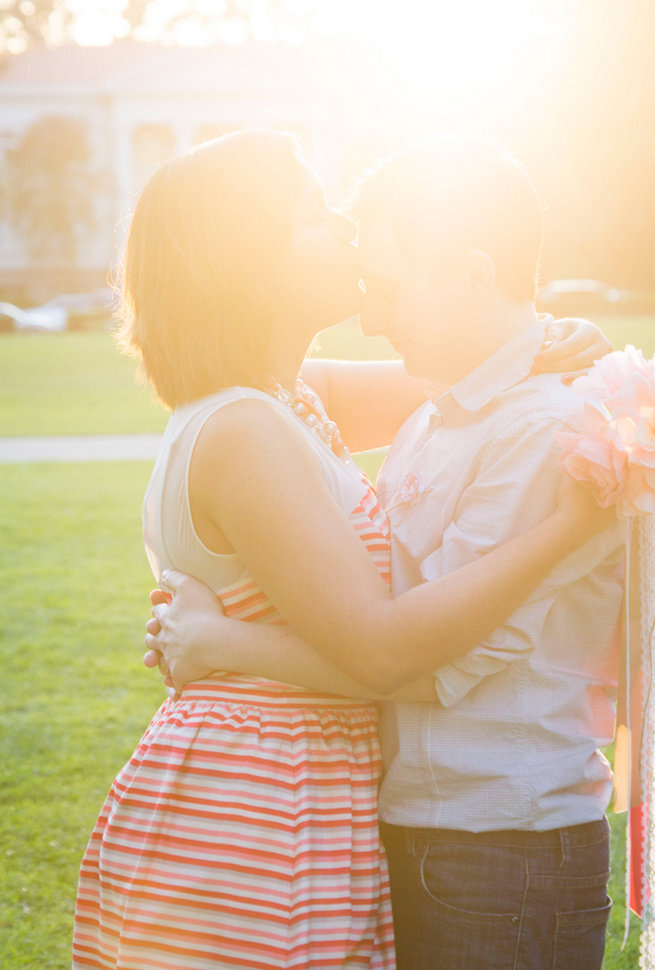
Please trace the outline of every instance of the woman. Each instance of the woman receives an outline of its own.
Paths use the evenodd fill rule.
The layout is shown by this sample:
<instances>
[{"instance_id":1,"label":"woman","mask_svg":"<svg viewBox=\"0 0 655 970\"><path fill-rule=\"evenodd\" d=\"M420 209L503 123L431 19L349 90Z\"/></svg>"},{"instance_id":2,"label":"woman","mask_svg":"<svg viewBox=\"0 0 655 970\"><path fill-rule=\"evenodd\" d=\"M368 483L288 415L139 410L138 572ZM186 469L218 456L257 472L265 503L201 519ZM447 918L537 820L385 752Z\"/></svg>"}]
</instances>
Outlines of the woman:
<instances>
[{"instance_id":1,"label":"woman","mask_svg":"<svg viewBox=\"0 0 655 970\"><path fill-rule=\"evenodd\" d=\"M129 312L125 332L162 400L174 409L146 496L144 516L147 549L156 577L168 566L192 573L218 593L229 616L290 626L328 656L353 658L350 679L335 670L331 689L351 693L343 698L260 678L222 674L187 684L179 701L164 703L109 793L83 860L77 906L73 966L137 968L393 967L393 940L386 865L377 834L376 799L379 765L374 706L358 700L358 681L384 693L401 685L408 698L431 699L432 680L419 674L468 650L512 612L559 560L606 523L589 498L566 486L558 510L544 522L474 564L392 600L388 588L388 526L368 483L355 468L315 395L294 385L303 356L316 331L357 313L359 294L353 225L327 207L320 182L287 135L245 132L218 139L166 164L150 179L136 207L127 248L124 291ZM385 647L402 636L406 649L402 664L385 664ZM357 660L358 647L375 645L379 661L376 673ZM407 403L414 395L393 368Z\"/></svg>"}]
</instances>

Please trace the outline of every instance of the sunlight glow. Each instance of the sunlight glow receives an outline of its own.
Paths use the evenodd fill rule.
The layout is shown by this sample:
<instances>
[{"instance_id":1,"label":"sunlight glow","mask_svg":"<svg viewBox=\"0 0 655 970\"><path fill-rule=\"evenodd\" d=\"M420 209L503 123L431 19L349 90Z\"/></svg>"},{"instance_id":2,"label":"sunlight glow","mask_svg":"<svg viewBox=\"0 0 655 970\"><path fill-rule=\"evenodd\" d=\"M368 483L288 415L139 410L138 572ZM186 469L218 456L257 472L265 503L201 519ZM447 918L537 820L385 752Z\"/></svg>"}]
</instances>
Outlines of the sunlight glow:
<instances>
[{"instance_id":1,"label":"sunlight glow","mask_svg":"<svg viewBox=\"0 0 655 970\"><path fill-rule=\"evenodd\" d=\"M128 32L128 25L122 16L126 4L125 0L72 0L68 0L68 7L73 12L75 19L73 30L74 41L82 45L101 45L107 43L107 39L114 32L121 36L125 36Z\"/></svg>"},{"instance_id":2,"label":"sunlight glow","mask_svg":"<svg viewBox=\"0 0 655 970\"><path fill-rule=\"evenodd\" d=\"M286 0L283 16L271 0L246 0L242 8L248 12L256 40L292 39L285 18L309 24L314 37L333 35L352 38L384 60L393 74L415 89L433 90L448 83L464 84L471 87L494 74L501 75L523 44L536 34L552 39L558 32L558 23L554 14L544 15L545 4L537 0L462 0L458 5L437 0L395 0L386 3L379 0ZM237 43L246 39L245 24L226 17L227 0L154 0L148 5L145 22L139 30L139 39L150 41L165 40L188 44L202 44L216 37L217 28L224 39ZM67 0L76 18L75 41L82 44L108 43L113 31L124 37L129 30L123 14L128 0ZM180 18L171 31L170 19ZM558 9L557 3L547 6Z\"/></svg>"},{"instance_id":3,"label":"sunlight glow","mask_svg":"<svg viewBox=\"0 0 655 970\"><path fill-rule=\"evenodd\" d=\"M416 0L384 5L374 0L331 0L331 4L319 5L318 25L321 30L356 34L384 64L390 87L395 87L397 96L405 95L417 106L427 106L436 99L447 102L468 99L477 92L490 97L512 85L516 86L555 67L563 45L564 25L553 16L544 17L539 0L497 0L492 5L486 0L465 0L460 4L427 3Z\"/></svg>"}]
</instances>

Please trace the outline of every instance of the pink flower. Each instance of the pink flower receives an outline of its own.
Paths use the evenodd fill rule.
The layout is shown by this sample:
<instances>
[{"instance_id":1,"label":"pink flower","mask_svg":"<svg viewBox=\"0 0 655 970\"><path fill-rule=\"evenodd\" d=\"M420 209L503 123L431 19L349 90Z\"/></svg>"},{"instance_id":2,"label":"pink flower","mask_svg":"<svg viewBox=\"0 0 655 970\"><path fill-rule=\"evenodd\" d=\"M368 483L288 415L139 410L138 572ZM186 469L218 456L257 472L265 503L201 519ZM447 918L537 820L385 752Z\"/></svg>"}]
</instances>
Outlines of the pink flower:
<instances>
[{"instance_id":1,"label":"pink flower","mask_svg":"<svg viewBox=\"0 0 655 970\"><path fill-rule=\"evenodd\" d=\"M422 493L424 489L418 477L415 473L409 473L401 480L398 491L398 498L401 503L411 503Z\"/></svg>"},{"instance_id":2,"label":"pink flower","mask_svg":"<svg viewBox=\"0 0 655 970\"><path fill-rule=\"evenodd\" d=\"M615 351L607 354L596 362L588 374L582 375L573 382L572 387L583 396L598 401L606 402L623 389L627 379L639 373L645 373L649 367L649 363L644 358L641 350L636 348L632 345L627 345L624 351Z\"/></svg>"},{"instance_id":3,"label":"pink flower","mask_svg":"<svg viewBox=\"0 0 655 970\"><path fill-rule=\"evenodd\" d=\"M571 477L593 488L600 505L604 507L616 503L620 514L630 516L642 513L655 514L655 358L647 362L640 351L629 345L625 351L610 353L596 363L588 375L578 378L572 385L585 399L581 434L563 433L557 436L563 446L559 462Z\"/></svg>"},{"instance_id":4,"label":"pink flower","mask_svg":"<svg viewBox=\"0 0 655 970\"><path fill-rule=\"evenodd\" d=\"M620 510L623 516L633 516L639 514L655 514L655 470L640 467L635 465L630 468L630 472L624 493L621 499Z\"/></svg>"},{"instance_id":5,"label":"pink flower","mask_svg":"<svg viewBox=\"0 0 655 970\"><path fill-rule=\"evenodd\" d=\"M611 441L588 434L561 433L556 437L564 446L559 458L560 466L576 481L593 488L596 499L601 507L606 507L617 502L622 498L628 479L628 462L626 454L616 449Z\"/></svg>"},{"instance_id":6,"label":"pink flower","mask_svg":"<svg viewBox=\"0 0 655 970\"><path fill-rule=\"evenodd\" d=\"M633 432L630 459L632 463L641 465L651 468L655 468L655 405L640 407Z\"/></svg>"}]
</instances>

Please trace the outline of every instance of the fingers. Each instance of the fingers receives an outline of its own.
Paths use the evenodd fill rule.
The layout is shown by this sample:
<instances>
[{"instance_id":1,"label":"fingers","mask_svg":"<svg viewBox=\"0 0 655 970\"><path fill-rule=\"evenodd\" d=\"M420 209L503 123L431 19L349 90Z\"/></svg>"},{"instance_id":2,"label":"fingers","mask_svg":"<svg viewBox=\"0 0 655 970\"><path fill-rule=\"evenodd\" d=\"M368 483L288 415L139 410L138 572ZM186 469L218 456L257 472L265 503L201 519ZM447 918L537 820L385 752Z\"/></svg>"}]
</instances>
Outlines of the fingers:
<instances>
[{"instance_id":1,"label":"fingers","mask_svg":"<svg viewBox=\"0 0 655 970\"><path fill-rule=\"evenodd\" d=\"M575 338L576 336L586 332L588 337L583 338L583 342L589 342L589 331L597 329L593 324L585 318L579 317L567 317L554 320L546 326L546 336L552 342L562 343Z\"/></svg>"},{"instance_id":2,"label":"fingers","mask_svg":"<svg viewBox=\"0 0 655 970\"><path fill-rule=\"evenodd\" d=\"M161 582L172 595L176 594L186 578L186 574L173 570L163 570L161 577Z\"/></svg>"},{"instance_id":3,"label":"fingers","mask_svg":"<svg viewBox=\"0 0 655 970\"><path fill-rule=\"evenodd\" d=\"M148 632L145 637L146 652L143 656L143 662L144 666L150 669L158 668L162 676L169 698L176 701L181 698L181 684L179 691L175 684L169 668L161 652L157 647L157 642L156 637L160 630L159 622L155 619L151 619L146 626ZM167 605L163 603L159 605Z\"/></svg>"},{"instance_id":4,"label":"fingers","mask_svg":"<svg viewBox=\"0 0 655 970\"><path fill-rule=\"evenodd\" d=\"M150 592L150 601L153 606L164 603L169 605L172 601L172 594L171 594L159 588L157 588Z\"/></svg>"},{"instance_id":5,"label":"fingers","mask_svg":"<svg viewBox=\"0 0 655 970\"><path fill-rule=\"evenodd\" d=\"M153 617L159 624L161 629L161 620L169 606L169 603L164 602L153 605L151 612Z\"/></svg>"},{"instance_id":6,"label":"fingers","mask_svg":"<svg viewBox=\"0 0 655 970\"><path fill-rule=\"evenodd\" d=\"M156 637L149 633L148 632L144 638L144 643L147 651L154 651L157 655L161 655L161 651L159 649L159 643Z\"/></svg>"},{"instance_id":7,"label":"fingers","mask_svg":"<svg viewBox=\"0 0 655 970\"><path fill-rule=\"evenodd\" d=\"M601 329L590 321L584 318L575 317L554 321L546 327L546 335L553 344L557 344L559 349L567 358L582 357L586 366L590 366L590 361L604 356L612 347L611 343Z\"/></svg>"},{"instance_id":8,"label":"fingers","mask_svg":"<svg viewBox=\"0 0 655 970\"><path fill-rule=\"evenodd\" d=\"M160 652L155 649L150 649L143 655L143 664L150 669L158 668L163 677L164 683L167 687L175 687L174 681L169 668Z\"/></svg>"},{"instance_id":9,"label":"fingers","mask_svg":"<svg viewBox=\"0 0 655 970\"><path fill-rule=\"evenodd\" d=\"M592 324L582 320L562 321L568 325L573 325L574 329L567 332L559 323L552 325L547 335L554 339L550 346L546 346L546 341L535 358L532 370L532 374L578 372L575 376L592 366L595 360L607 353L607 341L603 334Z\"/></svg>"},{"instance_id":10,"label":"fingers","mask_svg":"<svg viewBox=\"0 0 655 970\"><path fill-rule=\"evenodd\" d=\"M591 367L587 354L579 356L574 352L564 357L561 357L556 360L556 373L562 373L578 371L575 376L579 376L580 367Z\"/></svg>"}]
</instances>

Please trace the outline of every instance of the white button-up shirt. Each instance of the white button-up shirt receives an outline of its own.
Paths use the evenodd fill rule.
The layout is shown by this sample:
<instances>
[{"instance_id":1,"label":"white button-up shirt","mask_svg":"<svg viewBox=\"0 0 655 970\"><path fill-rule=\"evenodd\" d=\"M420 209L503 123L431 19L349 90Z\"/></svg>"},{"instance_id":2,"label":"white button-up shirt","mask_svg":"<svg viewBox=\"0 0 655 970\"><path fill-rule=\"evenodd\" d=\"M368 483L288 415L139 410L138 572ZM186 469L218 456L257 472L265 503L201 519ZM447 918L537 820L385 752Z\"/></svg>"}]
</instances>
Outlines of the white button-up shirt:
<instances>
[{"instance_id":1,"label":"white button-up shirt","mask_svg":"<svg viewBox=\"0 0 655 970\"><path fill-rule=\"evenodd\" d=\"M470 830L523 829L543 830L600 819L608 805L612 771L598 748L613 740L618 659L617 631L622 595L624 525L618 522L561 563L528 600L484 644L434 673L438 703L384 704L381 715L381 739L387 769L380 796L380 817L393 824ZM554 431L576 428L581 411L580 398L555 375L530 376L533 360L544 339L543 321L513 339L443 396L422 406L402 427L380 473L377 491L391 522L393 588L395 593L452 571L539 522L554 509L560 479Z\"/></svg>"}]
</instances>

